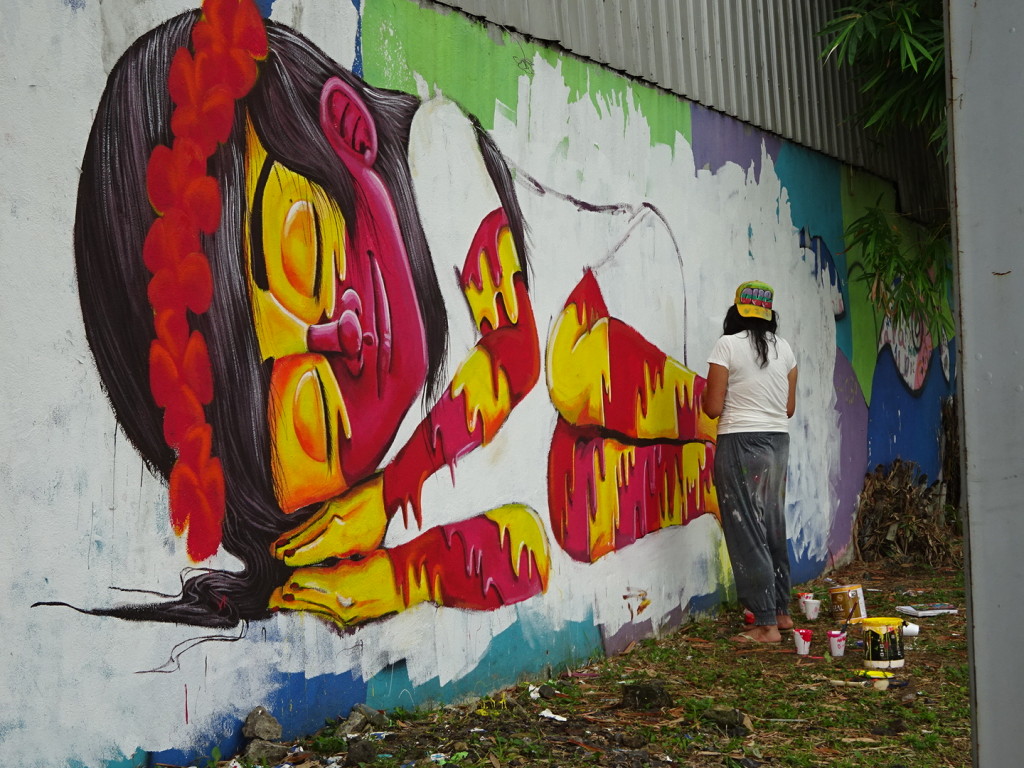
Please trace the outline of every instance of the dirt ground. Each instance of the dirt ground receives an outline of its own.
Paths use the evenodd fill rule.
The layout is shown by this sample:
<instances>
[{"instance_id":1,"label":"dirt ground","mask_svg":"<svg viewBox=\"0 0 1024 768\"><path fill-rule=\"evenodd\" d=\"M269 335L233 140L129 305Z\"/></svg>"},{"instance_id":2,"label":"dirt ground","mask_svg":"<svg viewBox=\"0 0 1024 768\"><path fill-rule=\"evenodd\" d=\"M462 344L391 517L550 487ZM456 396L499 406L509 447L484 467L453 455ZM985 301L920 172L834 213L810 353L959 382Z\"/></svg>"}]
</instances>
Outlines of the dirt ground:
<instances>
[{"instance_id":1,"label":"dirt ground","mask_svg":"<svg viewBox=\"0 0 1024 768\"><path fill-rule=\"evenodd\" d=\"M813 591L822 601L822 615L814 622L795 614L797 627L813 630L810 656L799 657L790 638L778 646L741 646L727 639L743 628L741 614L735 609L690 623L658 639L637 643L619 656L567 671L552 680L526 681L480 701L421 712L389 711L387 727L346 740L339 732L342 719L294 745L288 763L305 768L344 763L389 767L456 764L494 768L521 766L729 766L883 766L893 768L970 765L970 715L967 692L966 609L961 571L886 563L854 563L793 591ZM882 684L861 676L865 651L857 646L858 633L850 631L848 652L841 659L828 656L825 631L838 625L828 610L828 588L848 583L862 584L870 616L896 616L895 605L948 602L958 606L958 614L908 620L920 624L920 637L906 640L905 665Z\"/></svg>"}]
</instances>

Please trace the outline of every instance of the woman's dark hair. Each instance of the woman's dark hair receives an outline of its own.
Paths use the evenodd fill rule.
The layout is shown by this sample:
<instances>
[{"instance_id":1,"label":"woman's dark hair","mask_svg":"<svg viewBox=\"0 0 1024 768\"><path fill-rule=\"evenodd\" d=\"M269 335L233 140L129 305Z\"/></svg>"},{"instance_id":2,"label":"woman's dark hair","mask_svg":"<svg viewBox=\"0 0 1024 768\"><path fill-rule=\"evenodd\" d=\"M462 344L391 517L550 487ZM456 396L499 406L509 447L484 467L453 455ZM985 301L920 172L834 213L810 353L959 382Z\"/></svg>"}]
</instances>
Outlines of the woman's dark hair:
<instances>
[{"instance_id":1,"label":"woman's dark hair","mask_svg":"<svg viewBox=\"0 0 1024 768\"><path fill-rule=\"evenodd\" d=\"M216 389L206 413L213 430L213 453L223 463L226 499L222 545L245 564L239 573L202 569L183 582L182 593L167 602L89 610L92 614L220 627L267 616L270 591L284 583L291 570L270 555L270 544L282 533L302 523L314 509L285 516L276 503L270 472L270 442L267 424L268 365L262 365L248 299L243 246L245 123L247 114L270 156L323 187L338 203L350 226L355 226L353 183L320 129L319 110L322 85L331 77L340 77L361 95L377 124L378 151L375 169L391 192L410 262L427 336L428 368L423 398L430 401L443 384L447 339L447 314L416 207L407 157L409 129L420 100L407 94L371 88L294 31L266 21L269 51L253 90L236 105L232 134L210 159L208 172L219 181L223 211L217 233L201 238L215 284L213 304L205 314L188 318L207 340ZM146 189L146 164L155 145L172 143L168 73L174 52L188 46L198 10L177 16L137 40L120 59L109 78L86 146L79 189L74 237L79 294L87 337L104 387L120 425L149 468L167 481L176 456L163 438L162 411L154 402L149 381L149 349L154 336L153 310L147 298L148 272L142 260L143 242L155 217ZM527 262L523 221L508 169L490 137L474 122L484 159L509 219L513 238L525 267Z\"/></svg>"},{"instance_id":2,"label":"woman's dark hair","mask_svg":"<svg viewBox=\"0 0 1024 768\"><path fill-rule=\"evenodd\" d=\"M746 331L750 333L748 337L755 349L759 367L764 368L768 363L768 349L769 341L774 347L775 341L775 335L778 325L778 313L773 311L771 321L753 317L746 317L740 314L735 304L728 308L723 324L723 335L733 335Z\"/></svg>"}]
</instances>

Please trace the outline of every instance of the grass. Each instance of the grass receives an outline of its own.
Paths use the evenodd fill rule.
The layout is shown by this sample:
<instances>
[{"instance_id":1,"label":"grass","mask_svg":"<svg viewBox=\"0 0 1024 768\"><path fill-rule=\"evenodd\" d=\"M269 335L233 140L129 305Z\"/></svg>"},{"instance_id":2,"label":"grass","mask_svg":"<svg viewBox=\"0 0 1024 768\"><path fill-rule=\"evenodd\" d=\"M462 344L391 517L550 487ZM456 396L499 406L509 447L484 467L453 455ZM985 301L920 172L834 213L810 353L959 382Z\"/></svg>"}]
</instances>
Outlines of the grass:
<instances>
[{"instance_id":1,"label":"grass","mask_svg":"<svg viewBox=\"0 0 1024 768\"><path fill-rule=\"evenodd\" d=\"M825 610L816 622L797 617L797 626L813 628L812 658L797 657L791 643L773 647L738 646L727 639L743 627L735 608L688 624L661 638L638 642L623 653L547 681L549 698L531 698L530 691L546 681L529 681L473 703L426 711L395 711L374 765L383 768L414 765L456 764L468 768L500 768L522 766L662 766L675 765L753 768L764 765L798 768L945 768L970 765L970 721L963 576L958 570L858 563L793 591L814 591L826 607L828 586L847 583L862 583L871 616L891 616L896 605L914 602L949 602L961 607L959 614L917 619L922 631L906 652L906 667L896 670L889 690L833 686L830 680L855 680L863 660L861 649L849 647L844 658L829 658L823 632L836 626ZM669 695L672 705L646 712L622 706L624 683L658 683ZM309 752L310 768L342 750L330 728L300 742ZM567 718L563 723L542 716L543 709Z\"/></svg>"}]
</instances>

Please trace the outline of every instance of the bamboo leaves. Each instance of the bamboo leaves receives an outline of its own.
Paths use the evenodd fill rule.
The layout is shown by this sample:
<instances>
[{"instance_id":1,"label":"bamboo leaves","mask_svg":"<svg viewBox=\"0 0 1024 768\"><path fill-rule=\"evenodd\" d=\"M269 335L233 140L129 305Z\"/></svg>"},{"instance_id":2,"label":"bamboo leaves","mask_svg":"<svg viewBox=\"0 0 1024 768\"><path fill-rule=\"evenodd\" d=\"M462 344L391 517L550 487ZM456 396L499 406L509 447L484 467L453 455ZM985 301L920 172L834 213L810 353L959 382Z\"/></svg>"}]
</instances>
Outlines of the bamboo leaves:
<instances>
[{"instance_id":1,"label":"bamboo leaves","mask_svg":"<svg viewBox=\"0 0 1024 768\"><path fill-rule=\"evenodd\" d=\"M923 229L882 208L878 200L874 206L868 207L861 216L851 221L845 232L847 251L853 263L851 271L860 271L858 278L868 284L869 300L897 326L902 324L913 329L923 326L936 345L954 336L954 326L948 298L952 282L948 226Z\"/></svg>"},{"instance_id":2,"label":"bamboo leaves","mask_svg":"<svg viewBox=\"0 0 1024 768\"><path fill-rule=\"evenodd\" d=\"M833 18L819 31L819 35L829 40L821 55L823 61L834 57L838 67L848 66L855 70L861 84L859 88L866 100L859 118L865 126L885 130L898 123L922 127L929 131L929 140L944 154L946 139L944 64L945 57L943 11L942 0L856 0L838 10Z\"/></svg>"}]
</instances>

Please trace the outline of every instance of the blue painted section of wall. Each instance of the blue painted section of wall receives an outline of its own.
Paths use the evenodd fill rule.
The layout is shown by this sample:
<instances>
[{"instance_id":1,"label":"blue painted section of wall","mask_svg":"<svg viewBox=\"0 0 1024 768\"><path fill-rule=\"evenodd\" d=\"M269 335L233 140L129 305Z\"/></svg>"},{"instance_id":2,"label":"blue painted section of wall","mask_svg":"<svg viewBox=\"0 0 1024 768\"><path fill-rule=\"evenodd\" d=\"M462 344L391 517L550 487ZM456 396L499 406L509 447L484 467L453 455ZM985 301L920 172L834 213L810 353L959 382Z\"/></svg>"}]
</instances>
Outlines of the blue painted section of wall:
<instances>
[{"instance_id":1,"label":"blue painted section of wall","mask_svg":"<svg viewBox=\"0 0 1024 768\"><path fill-rule=\"evenodd\" d=\"M254 0L256 6L261 14L265 18L269 18L271 14L273 5L276 0Z\"/></svg>"},{"instance_id":2,"label":"blue painted section of wall","mask_svg":"<svg viewBox=\"0 0 1024 768\"><path fill-rule=\"evenodd\" d=\"M483 658L469 674L441 686L437 678L413 686L404 662L397 663L373 677L367 684L366 703L379 709L391 710L397 707L408 709L484 695L514 684L525 676L543 672L548 665L555 670L602 655L603 647L599 629L591 615L579 622L570 622L557 630L547 625L539 626L524 615L510 627L495 637Z\"/></svg>"},{"instance_id":3,"label":"blue painted section of wall","mask_svg":"<svg viewBox=\"0 0 1024 768\"><path fill-rule=\"evenodd\" d=\"M325 719L347 715L353 705L364 701L366 697L366 684L355 671L338 674L329 674L307 679L303 673L294 673L282 676L282 684L267 707L281 723L286 739L289 735L293 737L313 732L323 726Z\"/></svg>"},{"instance_id":4,"label":"blue painted section of wall","mask_svg":"<svg viewBox=\"0 0 1024 768\"><path fill-rule=\"evenodd\" d=\"M308 678L302 673L278 674L279 687L267 701L253 702L252 706L263 705L281 723L284 739L292 739L318 731L327 719L347 715L352 706L366 699L366 685L355 673L348 672L337 675L331 674ZM216 746L222 755L234 755L245 746L241 732L243 721L235 718L226 718L211 730L211 742L195 751L168 750L151 754L149 764L190 765L209 756ZM219 742L215 741L218 733L222 736Z\"/></svg>"},{"instance_id":5,"label":"blue painted section of wall","mask_svg":"<svg viewBox=\"0 0 1024 768\"><path fill-rule=\"evenodd\" d=\"M216 748L221 756L230 756L240 752L244 745L241 731L242 721L231 718L224 718L214 726L204 731L203 736L210 741L191 750L173 749L149 753L147 768L154 768L159 765L187 766L205 764Z\"/></svg>"},{"instance_id":6,"label":"blue painted section of wall","mask_svg":"<svg viewBox=\"0 0 1024 768\"><path fill-rule=\"evenodd\" d=\"M795 226L821 238L830 251L839 275L844 306L849 307L849 294L844 276L848 274L844 252L843 217L841 194L841 165L834 160L788 142L783 142L777 156L775 170L788 195L792 220ZM848 310L843 316L836 318L836 342L846 356L852 360L852 328Z\"/></svg>"},{"instance_id":7,"label":"blue painted section of wall","mask_svg":"<svg viewBox=\"0 0 1024 768\"><path fill-rule=\"evenodd\" d=\"M932 481L938 480L940 468L941 403L943 399L953 394L954 386L944 378L938 352L933 353L924 387L918 392L911 392L900 376L890 350L887 345L879 354L874 373L868 428L868 470L872 471L878 464L887 465L896 458L917 463L923 473ZM955 382L956 341L950 343L951 381Z\"/></svg>"},{"instance_id":8,"label":"blue painted section of wall","mask_svg":"<svg viewBox=\"0 0 1024 768\"><path fill-rule=\"evenodd\" d=\"M362 23L361 0L351 0L352 3L358 14L357 27L355 37L355 48L354 59L352 65L352 71L361 78L364 74L363 67L362 40Z\"/></svg>"},{"instance_id":9,"label":"blue painted section of wall","mask_svg":"<svg viewBox=\"0 0 1024 768\"><path fill-rule=\"evenodd\" d=\"M713 615L716 614L720 608L721 604L728 598L724 589L721 589L702 595L692 597L688 603L687 608L687 616Z\"/></svg>"},{"instance_id":10,"label":"blue painted section of wall","mask_svg":"<svg viewBox=\"0 0 1024 768\"><path fill-rule=\"evenodd\" d=\"M797 554L793 541L791 538L787 543L791 572L791 584L797 585L814 579L821 575L827 563L825 558L807 558L806 549L803 554Z\"/></svg>"},{"instance_id":11,"label":"blue painted section of wall","mask_svg":"<svg viewBox=\"0 0 1024 768\"><path fill-rule=\"evenodd\" d=\"M792 525L791 519L808 519L814 514L828 514L827 510L821 509L822 504L828 502L820 502L816 499L807 499L787 497L787 548L790 564L791 583L796 584L816 578L823 571L826 561L826 554L817 550L819 546L809 541L803 528ZM806 511L803 507L808 504L813 505L812 511Z\"/></svg>"}]
</instances>

